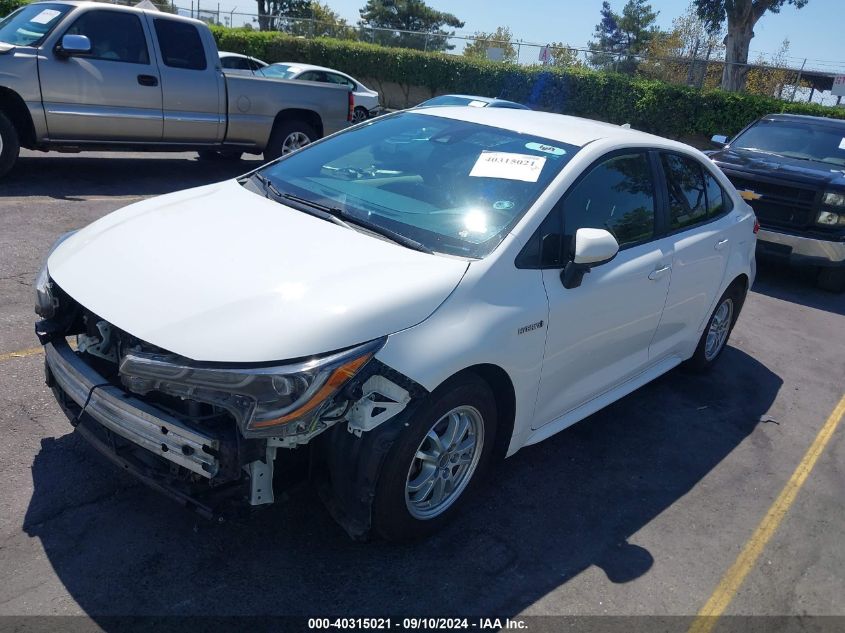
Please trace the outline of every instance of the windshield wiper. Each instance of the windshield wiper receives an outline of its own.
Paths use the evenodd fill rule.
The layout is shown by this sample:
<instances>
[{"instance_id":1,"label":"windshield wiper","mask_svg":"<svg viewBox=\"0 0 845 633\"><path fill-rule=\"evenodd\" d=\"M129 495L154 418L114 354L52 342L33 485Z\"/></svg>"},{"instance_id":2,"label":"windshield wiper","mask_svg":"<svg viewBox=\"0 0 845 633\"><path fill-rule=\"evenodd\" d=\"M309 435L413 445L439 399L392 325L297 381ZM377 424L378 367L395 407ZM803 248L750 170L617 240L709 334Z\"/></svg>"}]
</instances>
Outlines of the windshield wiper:
<instances>
[{"instance_id":1,"label":"windshield wiper","mask_svg":"<svg viewBox=\"0 0 845 633\"><path fill-rule=\"evenodd\" d=\"M344 227L355 230L350 225L338 216L318 208L311 204L305 204L309 201L302 202L303 199L296 200L297 196L289 197L292 195L283 193L274 185L270 179L260 173L256 173L251 175L261 184L266 197L277 202L288 201L299 202L307 208L297 207L302 211L308 214Z\"/></svg>"},{"instance_id":2,"label":"windshield wiper","mask_svg":"<svg viewBox=\"0 0 845 633\"><path fill-rule=\"evenodd\" d=\"M351 215L342 208L329 206L289 193L284 193L280 196L286 200L310 207L339 220L348 226L348 223L355 224L371 232L379 235L408 248L433 255L433 251L419 242L402 234L374 223L369 222Z\"/></svg>"}]
</instances>

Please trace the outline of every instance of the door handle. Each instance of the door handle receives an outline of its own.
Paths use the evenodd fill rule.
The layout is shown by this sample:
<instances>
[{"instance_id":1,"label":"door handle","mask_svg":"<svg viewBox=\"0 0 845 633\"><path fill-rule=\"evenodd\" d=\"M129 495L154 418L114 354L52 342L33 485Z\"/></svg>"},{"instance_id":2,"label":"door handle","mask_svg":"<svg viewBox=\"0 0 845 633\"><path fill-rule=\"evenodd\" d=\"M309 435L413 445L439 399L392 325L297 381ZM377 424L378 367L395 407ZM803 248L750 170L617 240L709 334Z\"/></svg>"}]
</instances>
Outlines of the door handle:
<instances>
[{"instance_id":1,"label":"door handle","mask_svg":"<svg viewBox=\"0 0 845 633\"><path fill-rule=\"evenodd\" d=\"M718 251L721 250L728 244L729 240L727 239L723 239L718 242L714 245L714 249Z\"/></svg>"},{"instance_id":2,"label":"door handle","mask_svg":"<svg viewBox=\"0 0 845 633\"><path fill-rule=\"evenodd\" d=\"M158 78L154 76L141 74L137 76L137 80L140 85L154 87L158 85Z\"/></svg>"},{"instance_id":3,"label":"door handle","mask_svg":"<svg viewBox=\"0 0 845 633\"><path fill-rule=\"evenodd\" d=\"M670 270L672 266L664 266L664 267L657 269L653 271L648 275L648 279L652 280L656 280L660 278Z\"/></svg>"}]
</instances>

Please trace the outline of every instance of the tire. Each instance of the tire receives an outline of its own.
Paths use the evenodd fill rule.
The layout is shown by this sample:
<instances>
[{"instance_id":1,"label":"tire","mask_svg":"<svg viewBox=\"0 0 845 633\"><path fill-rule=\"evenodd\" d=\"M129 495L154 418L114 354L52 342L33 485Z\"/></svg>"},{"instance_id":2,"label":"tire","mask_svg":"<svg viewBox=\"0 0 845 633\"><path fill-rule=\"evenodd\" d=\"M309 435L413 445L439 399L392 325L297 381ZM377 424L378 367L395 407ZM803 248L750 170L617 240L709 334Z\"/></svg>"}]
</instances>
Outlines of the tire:
<instances>
[{"instance_id":1,"label":"tire","mask_svg":"<svg viewBox=\"0 0 845 633\"><path fill-rule=\"evenodd\" d=\"M386 540L395 542L419 539L437 531L457 513L460 507L483 480L493 453L497 423L494 395L487 383L474 374L467 374L445 384L433 392L409 421L387 455L377 483L373 504L372 525L374 532ZM452 429L459 429L458 439L451 442L458 450L449 451L448 446L438 457L434 435L444 444L443 440L450 437ZM423 452L432 457L424 460L416 456ZM437 495L442 495L439 503L432 504Z\"/></svg>"},{"instance_id":2,"label":"tire","mask_svg":"<svg viewBox=\"0 0 845 633\"><path fill-rule=\"evenodd\" d=\"M301 148L317 139L317 135L313 128L305 122L298 119L278 121L272 131L264 152L264 158L268 162Z\"/></svg>"},{"instance_id":3,"label":"tire","mask_svg":"<svg viewBox=\"0 0 845 633\"><path fill-rule=\"evenodd\" d=\"M242 152L231 150L201 150L197 152L199 160L214 161L239 161L242 157Z\"/></svg>"},{"instance_id":4,"label":"tire","mask_svg":"<svg viewBox=\"0 0 845 633\"><path fill-rule=\"evenodd\" d=\"M819 288L832 293L842 293L845 289L845 268L823 267L819 271L816 284Z\"/></svg>"},{"instance_id":5,"label":"tire","mask_svg":"<svg viewBox=\"0 0 845 633\"><path fill-rule=\"evenodd\" d=\"M734 284L729 287L719 300L705 327L694 354L685 365L690 369L697 372L707 371L718 360L727 344L729 337L743 304L744 297L738 285ZM716 339L710 340L711 333Z\"/></svg>"},{"instance_id":6,"label":"tire","mask_svg":"<svg viewBox=\"0 0 845 633\"><path fill-rule=\"evenodd\" d=\"M2 177L10 171L14 165L18 157L20 149L19 139L17 131L13 124L3 112L0 112L0 177Z\"/></svg>"},{"instance_id":7,"label":"tire","mask_svg":"<svg viewBox=\"0 0 845 633\"><path fill-rule=\"evenodd\" d=\"M352 124L357 124L363 122L369 118L369 114L366 108L359 106L354 108Z\"/></svg>"}]
</instances>

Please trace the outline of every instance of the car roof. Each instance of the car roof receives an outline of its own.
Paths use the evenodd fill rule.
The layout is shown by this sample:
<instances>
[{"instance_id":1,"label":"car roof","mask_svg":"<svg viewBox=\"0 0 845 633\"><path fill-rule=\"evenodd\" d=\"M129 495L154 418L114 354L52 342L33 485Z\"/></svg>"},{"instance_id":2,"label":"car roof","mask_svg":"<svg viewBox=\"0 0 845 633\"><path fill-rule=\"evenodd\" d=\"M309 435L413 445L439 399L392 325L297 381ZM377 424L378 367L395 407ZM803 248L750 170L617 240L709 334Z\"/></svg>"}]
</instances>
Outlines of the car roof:
<instances>
[{"instance_id":1,"label":"car roof","mask_svg":"<svg viewBox=\"0 0 845 633\"><path fill-rule=\"evenodd\" d=\"M218 54L221 57L234 57L238 58L251 59L249 56L233 52L219 51Z\"/></svg>"},{"instance_id":2,"label":"car roof","mask_svg":"<svg viewBox=\"0 0 845 633\"><path fill-rule=\"evenodd\" d=\"M826 117L806 115L788 114L769 114L761 117L763 120L782 121L790 121L808 123L818 123L826 125L839 127L845 129L845 120Z\"/></svg>"},{"instance_id":3,"label":"car roof","mask_svg":"<svg viewBox=\"0 0 845 633\"><path fill-rule=\"evenodd\" d=\"M613 124L579 117L538 111L500 108L470 108L463 106L442 106L435 108L419 108L407 110L413 113L453 119L497 127L561 142L581 147L591 142L601 139L611 139L629 143L645 143L668 148L690 149L686 145L647 133Z\"/></svg>"},{"instance_id":4,"label":"car roof","mask_svg":"<svg viewBox=\"0 0 845 633\"><path fill-rule=\"evenodd\" d=\"M283 65L295 67L304 71L311 70L318 70L331 72L351 77L348 73L332 68L317 65L295 62L277 62L271 65Z\"/></svg>"},{"instance_id":5,"label":"car roof","mask_svg":"<svg viewBox=\"0 0 845 633\"><path fill-rule=\"evenodd\" d=\"M139 14L150 14L159 15L163 18L205 26L208 24L200 20L161 11L156 11L140 8L104 2L85 0L43 0L43 2L34 2L31 4L42 4L46 3L67 5L77 7L95 7L103 10L103 8L118 11L129 12Z\"/></svg>"}]
</instances>

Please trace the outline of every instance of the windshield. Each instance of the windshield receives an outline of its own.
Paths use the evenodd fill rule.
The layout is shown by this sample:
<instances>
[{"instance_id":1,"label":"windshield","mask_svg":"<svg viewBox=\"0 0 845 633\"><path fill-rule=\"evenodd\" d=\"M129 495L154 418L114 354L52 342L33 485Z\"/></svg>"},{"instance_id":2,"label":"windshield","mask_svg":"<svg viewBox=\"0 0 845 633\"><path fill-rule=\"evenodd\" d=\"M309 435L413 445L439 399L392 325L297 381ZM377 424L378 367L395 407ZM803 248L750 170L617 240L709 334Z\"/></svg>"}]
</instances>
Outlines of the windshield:
<instances>
[{"instance_id":1,"label":"windshield","mask_svg":"<svg viewBox=\"0 0 845 633\"><path fill-rule=\"evenodd\" d=\"M273 64L256 70L256 74L271 78L290 79L300 71L299 68L284 64Z\"/></svg>"},{"instance_id":2,"label":"windshield","mask_svg":"<svg viewBox=\"0 0 845 633\"><path fill-rule=\"evenodd\" d=\"M480 259L491 252L578 150L576 146L493 127L445 118L407 112L380 118L289 155L281 161L263 168L260 173L269 179L278 191L342 209L348 216L404 236L435 252Z\"/></svg>"},{"instance_id":3,"label":"windshield","mask_svg":"<svg viewBox=\"0 0 845 633\"><path fill-rule=\"evenodd\" d=\"M23 7L4 18L0 22L0 42L21 46L27 46L36 45L57 25L60 20L72 7L68 5L39 3Z\"/></svg>"},{"instance_id":4,"label":"windshield","mask_svg":"<svg viewBox=\"0 0 845 633\"><path fill-rule=\"evenodd\" d=\"M829 163L840 167L845 165L845 128L838 128L818 123L806 123L795 121L771 120L762 120L731 141L730 146L734 148L766 152L786 157Z\"/></svg>"}]
</instances>

